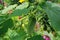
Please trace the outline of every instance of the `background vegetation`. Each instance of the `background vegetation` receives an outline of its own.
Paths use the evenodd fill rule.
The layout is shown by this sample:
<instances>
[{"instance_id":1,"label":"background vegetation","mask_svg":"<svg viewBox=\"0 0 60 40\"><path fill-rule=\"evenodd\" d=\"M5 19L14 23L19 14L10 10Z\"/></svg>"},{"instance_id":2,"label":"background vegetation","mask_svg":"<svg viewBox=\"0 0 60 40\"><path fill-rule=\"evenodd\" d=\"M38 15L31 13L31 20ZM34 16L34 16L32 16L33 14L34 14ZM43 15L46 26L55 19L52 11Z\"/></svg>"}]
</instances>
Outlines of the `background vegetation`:
<instances>
[{"instance_id":1,"label":"background vegetation","mask_svg":"<svg viewBox=\"0 0 60 40\"><path fill-rule=\"evenodd\" d=\"M0 40L60 40L60 17L59 19L60 15L60 0L0 0Z\"/></svg>"}]
</instances>

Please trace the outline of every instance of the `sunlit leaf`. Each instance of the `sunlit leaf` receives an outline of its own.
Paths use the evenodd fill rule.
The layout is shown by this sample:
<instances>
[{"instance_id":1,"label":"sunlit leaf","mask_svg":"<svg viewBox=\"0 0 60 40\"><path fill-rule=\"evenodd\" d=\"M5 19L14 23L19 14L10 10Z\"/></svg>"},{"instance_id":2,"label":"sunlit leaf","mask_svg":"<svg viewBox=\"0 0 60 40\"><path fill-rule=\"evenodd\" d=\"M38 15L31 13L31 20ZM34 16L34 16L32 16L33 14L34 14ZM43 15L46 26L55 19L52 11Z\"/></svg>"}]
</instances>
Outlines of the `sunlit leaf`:
<instances>
[{"instance_id":1,"label":"sunlit leaf","mask_svg":"<svg viewBox=\"0 0 60 40\"><path fill-rule=\"evenodd\" d=\"M11 10L17 6L17 4L13 4L15 5L11 5L6 8L2 10L2 14L6 14L9 10Z\"/></svg>"},{"instance_id":2,"label":"sunlit leaf","mask_svg":"<svg viewBox=\"0 0 60 40\"><path fill-rule=\"evenodd\" d=\"M29 3L27 2L25 2L20 5L15 8L17 9L23 9L28 7L29 5Z\"/></svg>"}]
</instances>

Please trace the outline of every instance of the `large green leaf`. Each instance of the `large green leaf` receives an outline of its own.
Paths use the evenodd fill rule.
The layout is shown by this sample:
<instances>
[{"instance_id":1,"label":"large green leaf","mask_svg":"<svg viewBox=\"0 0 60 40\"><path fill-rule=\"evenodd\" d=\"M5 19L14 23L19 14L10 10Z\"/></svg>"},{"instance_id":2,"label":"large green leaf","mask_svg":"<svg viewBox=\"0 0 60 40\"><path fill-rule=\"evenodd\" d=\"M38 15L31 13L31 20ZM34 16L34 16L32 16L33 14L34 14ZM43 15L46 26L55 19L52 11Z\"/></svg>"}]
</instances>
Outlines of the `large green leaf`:
<instances>
[{"instance_id":1,"label":"large green leaf","mask_svg":"<svg viewBox=\"0 0 60 40\"><path fill-rule=\"evenodd\" d=\"M7 32L8 28L12 28L14 25L13 21L14 20L11 19L7 20L0 24L0 35L3 34L5 34Z\"/></svg>"},{"instance_id":2,"label":"large green leaf","mask_svg":"<svg viewBox=\"0 0 60 40\"><path fill-rule=\"evenodd\" d=\"M29 13L27 12L30 10L26 9L21 9L23 10L18 9L16 10L10 15L11 17L14 16L21 16L23 14Z\"/></svg>"},{"instance_id":3,"label":"large green leaf","mask_svg":"<svg viewBox=\"0 0 60 40\"><path fill-rule=\"evenodd\" d=\"M37 35L35 36L34 36L26 40L44 40L42 36L41 35Z\"/></svg>"},{"instance_id":4,"label":"large green leaf","mask_svg":"<svg viewBox=\"0 0 60 40\"><path fill-rule=\"evenodd\" d=\"M28 7L29 5L29 3L27 2L25 2L16 7L16 9L23 9Z\"/></svg>"},{"instance_id":5,"label":"large green leaf","mask_svg":"<svg viewBox=\"0 0 60 40\"><path fill-rule=\"evenodd\" d=\"M17 4L13 4L15 5L11 5L6 8L2 10L2 14L6 14L9 10L11 10L17 6Z\"/></svg>"},{"instance_id":6,"label":"large green leaf","mask_svg":"<svg viewBox=\"0 0 60 40\"><path fill-rule=\"evenodd\" d=\"M60 15L60 6L57 4L49 2L46 2L46 7L43 8L45 8L45 12L46 12L50 20L51 24L52 27L57 30L60 31L60 17L59 19Z\"/></svg>"},{"instance_id":7,"label":"large green leaf","mask_svg":"<svg viewBox=\"0 0 60 40\"><path fill-rule=\"evenodd\" d=\"M25 15L29 13L31 9L33 9L32 5L31 7L22 9L16 9L10 16L10 17L17 16L21 16L22 14Z\"/></svg>"}]
</instances>

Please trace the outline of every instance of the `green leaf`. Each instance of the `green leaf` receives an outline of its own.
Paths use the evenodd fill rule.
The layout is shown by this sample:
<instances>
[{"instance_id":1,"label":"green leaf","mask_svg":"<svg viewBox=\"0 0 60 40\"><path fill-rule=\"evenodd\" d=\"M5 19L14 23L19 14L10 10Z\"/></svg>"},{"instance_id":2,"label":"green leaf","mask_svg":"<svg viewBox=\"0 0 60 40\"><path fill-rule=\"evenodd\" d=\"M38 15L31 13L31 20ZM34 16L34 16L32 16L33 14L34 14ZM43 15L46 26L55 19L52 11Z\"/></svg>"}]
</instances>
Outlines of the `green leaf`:
<instances>
[{"instance_id":1,"label":"green leaf","mask_svg":"<svg viewBox=\"0 0 60 40\"><path fill-rule=\"evenodd\" d=\"M3 6L4 5L0 4L0 10L3 9Z\"/></svg>"},{"instance_id":2,"label":"green leaf","mask_svg":"<svg viewBox=\"0 0 60 40\"><path fill-rule=\"evenodd\" d=\"M2 0L7 3L7 5L11 4L11 1L13 0Z\"/></svg>"},{"instance_id":3,"label":"green leaf","mask_svg":"<svg viewBox=\"0 0 60 40\"><path fill-rule=\"evenodd\" d=\"M0 23L6 19L5 16L0 16Z\"/></svg>"},{"instance_id":4,"label":"green leaf","mask_svg":"<svg viewBox=\"0 0 60 40\"><path fill-rule=\"evenodd\" d=\"M17 34L16 30L13 30L9 28L3 38L3 40L9 40L10 38L15 37L18 33Z\"/></svg>"},{"instance_id":5,"label":"green leaf","mask_svg":"<svg viewBox=\"0 0 60 40\"><path fill-rule=\"evenodd\" d=\"M11 19L9 19L4 22L5 23L0 24L1 25L6 28L6 27L10 27L10 28L14 26L13 20Z\"/></svg>"},{"instance_id":6,"label":"green leaf","mask_svg":"<svg viewBox=\"0 0 60 40\"><path fill-rule=\"evenodd\" d=\"M17 4L13 4L15 5L11 5L6 8L2 10L2 14L6 14L9 10L11 10L17 6Z\"/></svg>"},{"instance_id":7,"label":"green leaf","mask_svg":"<svg viewBox=\"0 0 60 40\"><path fill-rule=\"evenodd\" d=\"M21 9L23 10L18 9L16 10L10 15L11 17L14 16L21 16L23 14L27 14L29 10L27 9Z\"/></svg>"},{"instance_id":8,"label":"green leaf","mask_svg":"<svg viewBox=\"0 0 60 40\"><path fill-rule=\"evenodd\" d=\"M17 16L21 16L23 14L24 15L28 14L33 7L31 6L32 7L21 9L17 9L9 16L12 17Z\"/></svg>"},{"instance_id":9,"label":"green leaf","mask_svg":"<svg viewBox=\"0 0 60 40\"><path fill-rule=\"evenodd\" d=\"M53 39L55 40L60 40L60 32L58 33L56 38Z\"/></svg>"},{"instance_id":10,"label":"green leaf","mask_svg":"<svg viewBox=\"0 0 60 40\"><path fill-rule=\"evenodd\" d=\"M41 35L37 35L35 36L34 36L26 40L44 40L42 36Z\"/></svg>"},{"instance_id":11,"label":"green leaf","mask_svg":"<svg viewBox=\"0 0 60 40\"><path fill-rule=\"evenodd\" d=\"M59 19L60 15L60 6L57 4L49 2L46 3L47 7L45 7L45 11L47 14L50 20L51 24L52 27L57 30L60 31L60 17Z\"/></svg>"},{"instance_id":12,"label":"green leaf","mask_svg":"<svg viewBox=\"0 0 60 40\"><path fill-rule=\"evenodd\" d=\"M0 40L2 40L2 37L0 37Z\"/></svg>"},{"instance_id":13,"label":"green leaf","mask_svg":"<svg viewBox=\"0 0 60 40\"><path fill-rule=\"evenodd\" d=\"M24 30L22 29L18 32L18 36L17 34L16 36L11 38L11 40L25 40L26 36L26 34Z\"/></svg>"},{"instance_id":14,"label":"green leaf","mask_svg":"<svg viewBox=\"0 0 60 40\"><path fill-rule=\"evenodd\" d=\"M41 4L45 2L45 0L36 0L37 2Z\"/></svg>"},{"instance_id":15,"label":"green leaf","mask_svg":"<svg viewBox=\"0 0 60 40\"><path fill-rule=\"evenodd\" d=\"M34 28L36 21L35 17L34 16L30 16L29 19L27 30L29 34L33 33L34 32Z\"/></svg>"},{"instance_id":16,"label":"green leaf","mask_svg":"<svg viewBox=\"0 0 60 40\"><path fill-rule=\"evenodd\" d=\"M29 3L27 2L25 2L16 7L16 9L23 9L28 7L29 5Z\"/></svg>"},{"instance_id":17,"label":"green leaf","mask_svg":"<svg viewBox=\"0 0 60 40\"><path fill-rule=\"evenodd\" d=\"M0 35L3 34L5 34L7 32L8 28L12 28L14 25L13 21L11 20L13 19L8 19L10 20L7 20L1 24L0 25Z\"/></svg>"}]
</instances>

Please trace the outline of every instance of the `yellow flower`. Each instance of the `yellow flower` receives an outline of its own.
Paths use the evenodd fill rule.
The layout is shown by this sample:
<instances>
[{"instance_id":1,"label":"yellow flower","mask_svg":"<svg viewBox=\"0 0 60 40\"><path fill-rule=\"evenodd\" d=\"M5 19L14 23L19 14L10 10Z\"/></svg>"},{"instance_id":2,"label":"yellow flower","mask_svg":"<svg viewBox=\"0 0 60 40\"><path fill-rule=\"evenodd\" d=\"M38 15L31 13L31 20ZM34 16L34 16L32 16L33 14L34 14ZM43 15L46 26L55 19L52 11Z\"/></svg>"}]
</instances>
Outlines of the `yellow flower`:
<instances>
[{"instance_id":1,"label":"yellow flower","mask_svg":"<svg viewBox=\"0 0 60 40\"><path fill-rule=\"evenodd\" d=\"M22 3L26 0L19 0L20 3Z\"/></svg>"}]
</instances>

